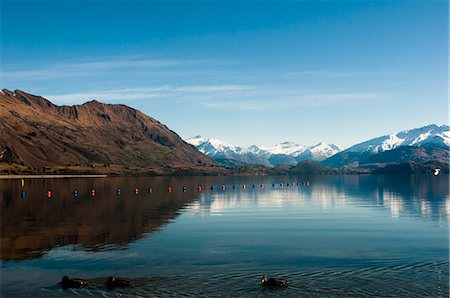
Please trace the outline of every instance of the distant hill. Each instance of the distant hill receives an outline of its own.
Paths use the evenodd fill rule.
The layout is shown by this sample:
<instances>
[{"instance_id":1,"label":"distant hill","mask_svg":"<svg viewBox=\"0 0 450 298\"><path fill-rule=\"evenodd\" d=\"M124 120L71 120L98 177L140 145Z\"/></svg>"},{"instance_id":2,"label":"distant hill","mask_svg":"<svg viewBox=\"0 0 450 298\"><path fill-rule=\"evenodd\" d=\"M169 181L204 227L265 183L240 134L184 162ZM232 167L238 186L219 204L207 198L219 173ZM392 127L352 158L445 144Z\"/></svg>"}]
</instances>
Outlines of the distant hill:
<instances>
[{"instance_id":1,"label":"distant hill","mask_svg":"<svg viewBox=\"0 0 450 298\"><path fill-rule=\"evenodd\" d=\"M342 172L338 170L324 166L317 162L309 160L305 160L305 161L300 162L294 167L290 169L290 173L299 175L302 174L309 175L330 174L339 174Z\"/></svg>"},{"instance_id":2,"label":"distant hill","mask_svg":"<svg viewBox=\"0 0 450 298\"><path fill-rule=\"evenodd\" d=\"M81 169L95 165L116 167L116 169L147 168L156 173L169 173L179 170L183 171L198 170L206 172L218 169L217 164L210 158L202 154L192 146L183 141L177 134L158 121L128 106L119 104L105 104L94 100L81 105L67 106L57 106L42 97L29 94L19 90L11 91L4 89L0 93L0 163L10 163L21 164L35 172L40 172L42 168L67 167L75 167Z\"/></svg>"},{"instance_id":3,"label":"distant hill","mask_svg":"<svg viewBox=\"0 0 450 298\"><path fill-rule=\"evenodd\" d=\"M440 174L449 174L449 163L444 163L434 162L432 161L420 163L412 161L406 162L386 165L385 167L381 167L373 171L372 173L377 174L389 175L390 174L400 175L417 174L434 174L436 169L440 170Z\"/></svg>"}]
</instances>

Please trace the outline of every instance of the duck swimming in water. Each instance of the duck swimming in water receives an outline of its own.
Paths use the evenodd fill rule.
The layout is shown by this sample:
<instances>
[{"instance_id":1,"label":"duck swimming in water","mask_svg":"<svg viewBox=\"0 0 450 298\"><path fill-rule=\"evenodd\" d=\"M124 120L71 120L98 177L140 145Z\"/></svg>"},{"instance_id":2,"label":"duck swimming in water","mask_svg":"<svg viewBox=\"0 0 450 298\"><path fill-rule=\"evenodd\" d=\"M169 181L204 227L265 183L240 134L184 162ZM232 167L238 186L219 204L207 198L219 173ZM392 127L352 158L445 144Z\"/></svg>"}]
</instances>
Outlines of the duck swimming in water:
<instances>
[{"instance_id":1,"label":"duck swimming in water","mask_svg":"<svg viewBox=\"0 0 450 298\"><path fill-rule=\"evenodd\" d=\"M288 286L288 284L287 280L274 278L269 278L269 279L264 275L263 274L261 281L261 285L264 286L276 288L284 287Z\"/></svg>"},{"instance_id":2,"label":"duck swimming in water","mask_svg":"<svg viewBox=\"0 0 450 298\"><path fill-rule=\"evenodd\" d=\"M105 283L105 286L110 289L118 287L129 287L130 285L130 281L123 279L114 277L110 276Z\"/></svg>"},{"instance_id":3,"label":"duck swimming in water","mask_svg":"<svg viewBox=\"0 0 450 298\"><path fill-rule=\"evenodd\" d=\"M62 278L61 285L63 289L76 288L83 288L87 286L88 284L89 283L85 280L80 279L76 278L70 278L67 276L65 276Z\"/></svg>"}]
</instances>

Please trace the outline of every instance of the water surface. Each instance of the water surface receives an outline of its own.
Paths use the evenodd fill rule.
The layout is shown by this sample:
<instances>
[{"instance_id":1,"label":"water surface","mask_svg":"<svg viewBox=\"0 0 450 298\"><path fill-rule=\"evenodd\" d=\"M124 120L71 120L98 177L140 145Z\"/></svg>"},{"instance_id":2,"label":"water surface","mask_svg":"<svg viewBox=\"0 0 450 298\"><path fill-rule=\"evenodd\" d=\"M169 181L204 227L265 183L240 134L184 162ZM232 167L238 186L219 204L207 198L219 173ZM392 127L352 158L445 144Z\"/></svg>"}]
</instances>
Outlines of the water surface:
<instances>
[{"instance_id":1,"label":"water surface","mask_svg":"<svg viewBox=\"0 0 450 298\"><path fill-rule=\"evenodd\" d=\"M1 211L1 297L38 296L144 296L322 296L445 297L449 297L449 230L450 202L448 176L436 176L362 176L272 177L239 178L235 177L170 177L27 180L23 189L18 181L0 181ZM89 279L90 286L84 289L64 290L57 283L64 275ZM284 278L291 284L282 290L263 289L259 284L262 274ZM107 290L102 283L111 275L129 278L134 286L126 289ZM26 197L21 199L21 191L26 191ZM46 197L50 189L52 198ZM90 195L95 188L95 196Z\"/></svg>"}]
</instances>

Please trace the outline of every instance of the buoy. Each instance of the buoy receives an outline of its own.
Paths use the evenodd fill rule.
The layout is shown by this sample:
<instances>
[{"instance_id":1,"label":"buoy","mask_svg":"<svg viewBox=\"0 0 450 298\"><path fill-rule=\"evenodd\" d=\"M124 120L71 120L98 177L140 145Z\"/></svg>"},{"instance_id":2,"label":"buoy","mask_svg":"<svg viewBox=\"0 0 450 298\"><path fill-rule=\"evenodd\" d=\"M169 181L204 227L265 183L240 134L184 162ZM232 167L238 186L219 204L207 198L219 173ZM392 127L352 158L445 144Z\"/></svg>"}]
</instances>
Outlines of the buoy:
<instances>
[{"instance_id":1,"label":"buoy","mask_svg":"<svg viewBox=\"0 0 450 298\"><path fill-rule=\"evenodd\" d=\"M95 189L92 189L91 192L91 196L94 197L95 195Z\"/></svg>"},{"instance_id":2,"label":"buoy","mask_svg":"<svg viewBox=\"0 0 450 298\"><path fill-rule=\"evenodd\" d=\"M233 185L232 187L233 191L236 187L236 185Z\"/></svg>"},{"instance_id":3,"label":"buoy","mask_svg":"<svg viewBox=\"0 0 450 298\"><path fill-rule=\"evenodd\" d=\"M117 195L120 195L121 193L121 189L119 187L117 190Z\"/></svg>"},{"instance_id":4,"label":"buoy","mask_svg":"<svg viewBox=\"0 0 450 298\"><path fill-rule=\"evenodd\" d=\"M171 193L172 191L172 189L169 185L168 189L168 193Z\"/></svg>"},{"instance_id":5,"label":"buoy","mask_svg":"<svg viewBox=\"0 0 450 298\"><path fill-rule=\"evenodd\" d=\"M255 188L255 184L254 185L253 183L252 188Z\"/></svg>"},{"instance_id":6,"label":"buoy","mask_svg":"<svg viewBox=\"0 0 450 298\"><path fill-rule=\"evenodd\" d=\"M24 187L24 179L21 179L21 186Z\"/></svg>"},{"instance_id":7,"label":"buoy","mask_svg":"<svg viewBox=\"0 0 450 298\"><path fill-rule=\"evenodd\" d=\"M286 183L286 186L289 186L289 183Z\"/></svg>"},{"instance_id":8,"label":"buoy","mask_svg":"<svg viewBox=\"0 0 450 298\"><path fill-rule=\"evenodd\" d=\"M52 192L51 191L47 191L47 197L50 198L51 198L52 194Z\"/></svg>"},{"instance_id":9,"label":"buoy","mask_svg":"<svg viewBox=\"0 0 450 298\"><path fill-rule=\"evenodd\" d=\"M140 189L136 188L134 190L135 195L138 195L139 194L139 190Z\"/></svg>"},{"instance_id":10,"label":"buoy","mask_svg":"<svg viewBox=\"0 0 450 298\"><path fill-rule=\"evenodd\" d=\"M147 190L147 194L148 192L149 194L153 192L152 186L151 188L150 186Z\"/></svg>"},{"instance_id":11,"label":"buoy","mask_svg":"<svg viewBox=\"0 0 450 298\"><path fill-rule=\"evenodd\" d=\"M225 185L222 185L221 189L222 187L222 191L225 191L226 189Z\"/></svg>"},{"instance_id":12,"label":"buoy","mask_svg":"<svg viewBox=\"0 0 450 298\"><path fill-rule=\"evenodd\" d=\"M247 188L246 184L243 184L242 187L244 190Z\"/></svg>"},{"instance_id":13,"label":"buoy","mask_svg":"<svg viewBox=\"0 0 450 298\"><path fill-rule=\"evenodd\" d=\"M283 184L281 182L280 185L281 189L283 186Z\"/></svg>"},{"instance_id":14,"label":"buoy","mask_svg":"<svg viewBox=\"0 0 450 298\"><path fill-rule=\"evenodd\" d=\"M200 184L197 189L199 191L197 192L202 192L202 187Z\"/></svg>"},{"instance_id":15,"label":"buoy","mask_svg":"<svg viewBox=\"0 0 450 298\"><path fill-rule=\"evenodd\" d=\"M297 182L296 185L299 186L299 182Z\"/></svg>"},{"instance_id":16,"label":"buoy","mask_svg":"<svg viewBox=\"0 0 450 298\"><path fill-rule=\"evenodd\" d=\"M272 184L272 187L275 187L275 184Z\"/></svg>"},{"instance_id":17,"label":"buoy","mask_svg":"<svg viewBox=\"0 0 450 298\"><path fill-rule=\"evenodd\" d=\"M209 189L214 190L214 186L210 186L212 187Z\"/></svg>"},{"instance_id":18,"label":"buoy","mask_svg":"<svg viewBox=\"0 0 450 298\"><path fill-rule=\"evenodd\" d=\"M183 186L183 192L187 192L187 187L185 186Z\"/></svg>"},{"instance_id":19,"label":"buoy","mask_svg":"<svg viewBox=\"0 0 450 298\"><path fill-rule=\"evenodd\" d=\"M21 198L25 199L26 197L26 192L25 191L21 191Z\"/></svg>"},{"instance_id":20,"label":"buoy","mask_svg":"<svg viewBox=\"0 0 450 298\"><path fill-rule=\"evenodd\" d=\"M78 195L78 191L76 190L73 191L73 196L77 197Z\"/></svg>"},{"instance_id":21,"label":"buoy","mask_svg":"<svg viewBox=\"0 0 450 298\"><path fill-rule=\"evenodd\" d=\"M262 189L266 186L263 184L261 184L260 187Z\"/></svg>"}]
</instances>

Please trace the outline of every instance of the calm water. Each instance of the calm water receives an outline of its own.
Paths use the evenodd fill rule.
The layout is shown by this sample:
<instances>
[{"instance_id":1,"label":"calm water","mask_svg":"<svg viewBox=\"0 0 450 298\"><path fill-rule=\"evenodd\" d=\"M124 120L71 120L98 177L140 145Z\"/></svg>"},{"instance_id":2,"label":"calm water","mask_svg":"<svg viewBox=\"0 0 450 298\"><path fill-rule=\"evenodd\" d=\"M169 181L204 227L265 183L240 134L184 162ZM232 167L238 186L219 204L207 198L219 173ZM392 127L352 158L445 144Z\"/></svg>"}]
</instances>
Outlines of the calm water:
<instances>
[{"instance_id":1,"label":"calm water","mask_svg":"<svg viewBox=\"0 0 450 298\"><path fill-rule=\"evenodd\" d=\"M38 296L106 297L149 296L293 296L350 297L354 296L411 297L449 297L449 233L450 201L448 176L323 176L319 177L265 177L246 178L224 177L177 177L32 180L25 183L26 198L22 198L20 181L0 181L1 217L1 297ZM282 290L265 290L259 284L262 274L286 278L291 286ZM64 275L89 279L91 285L86 289L63 290L58 283ZM133 286L127 289L107 290L102 283L111 275L129 278ZM298 186L285 186L289 182L300 182ZM95 197L91 197L90 189L96 189ZM52 190L52 198L47 198L47 190ZM76 189L80 194L76 197L71 194ZM197 191L198 184L203 186L202 192ZM117 196L116 189L121 187L121 194ZM301 184L306 180L310 182L309 186ZM172 187L172 193L167 192L168 185ZM137 186L139 194L133 194ZM152 186L152 194L146 191Z\"/></svg>"}]
</instances>

